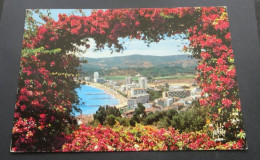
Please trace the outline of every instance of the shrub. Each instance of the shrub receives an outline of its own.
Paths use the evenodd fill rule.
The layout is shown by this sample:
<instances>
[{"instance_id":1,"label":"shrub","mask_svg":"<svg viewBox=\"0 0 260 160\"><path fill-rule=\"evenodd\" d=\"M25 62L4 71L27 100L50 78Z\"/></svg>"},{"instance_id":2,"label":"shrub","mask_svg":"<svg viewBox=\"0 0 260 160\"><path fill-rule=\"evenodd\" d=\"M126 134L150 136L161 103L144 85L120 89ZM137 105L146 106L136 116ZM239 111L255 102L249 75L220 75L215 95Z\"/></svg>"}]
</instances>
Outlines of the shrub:
<instances>
[{"instance_id":1,"label":"shrub","mask_svg":"<svg viewBox=\"0 0 260 160\"><path fill-rule=\"evenodd\" d=\"M129 119L124 117L123 118L117 117L116 120L121 124L119 125L125 126L129 126L130 124Z\"/></svg>"},{"instance_id":2,"label":"shrub","mask_svg":"<svg viewBox=\"0 0 260 160\"><path fill-rule=\"evenodd\" d=\"M116 106L110 107L112 106L108 106L104 107L103 106L99 107L99 108L94 115L94 120L98 120L100 123L101 124L103 125L106 120L108 116L113 115L115 117L121 117L121 115L120 110L115 107Z\"/></svg>"},{"instance_id":3,"label":"shrub","mask_svg":"<svg viewBox=\"0 0 260 160\"><path fill-rule=\"evenodd\" d=\"M207 113L209 112L207 107L200 107L194 100L193 105L193 106L185 111L180 112L178 113L175 109L171 109L166 111L156 111L155 113L151 113L143 120L145 125L150 125L154 124L160 128L167 128L171 126L181 131L181 132L185 131L185 132L201 130L205 124L206 122Z\"/></svg>"},{"instance_id":4,"label":"shrub","mask_svg":"<svg viewBox=\"0 0 260 160\"><path fill-rule=\"evenodd\" d=\"M110 115L106 117L106 124L110 125L108 126L113 126L116 122L116 117L114 115Z\"/></svg>"}]
</instances>

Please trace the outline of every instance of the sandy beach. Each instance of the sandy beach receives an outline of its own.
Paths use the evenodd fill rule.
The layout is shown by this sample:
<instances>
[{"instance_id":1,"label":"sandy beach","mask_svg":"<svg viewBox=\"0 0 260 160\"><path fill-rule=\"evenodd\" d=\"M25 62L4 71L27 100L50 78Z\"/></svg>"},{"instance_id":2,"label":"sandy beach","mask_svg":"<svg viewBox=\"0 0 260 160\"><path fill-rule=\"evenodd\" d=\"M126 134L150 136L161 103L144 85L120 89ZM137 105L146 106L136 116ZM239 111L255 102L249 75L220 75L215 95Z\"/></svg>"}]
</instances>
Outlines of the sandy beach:
<instances>
[{"instance_id":1,"label":"sandy beach","mask_svg":"<svg viewBox=\"0 0 260 160\"><path fill-rule=\"evenodd\" d=\"M119 102L120 103L116 105L117 108L121 108L127 105L127 98L126 98L118 93L118 92L113 90L110 88L98 83L88 82L87 81L87 85L103 90L103 91L117 99Z\"/></svg>"}]
</instances>

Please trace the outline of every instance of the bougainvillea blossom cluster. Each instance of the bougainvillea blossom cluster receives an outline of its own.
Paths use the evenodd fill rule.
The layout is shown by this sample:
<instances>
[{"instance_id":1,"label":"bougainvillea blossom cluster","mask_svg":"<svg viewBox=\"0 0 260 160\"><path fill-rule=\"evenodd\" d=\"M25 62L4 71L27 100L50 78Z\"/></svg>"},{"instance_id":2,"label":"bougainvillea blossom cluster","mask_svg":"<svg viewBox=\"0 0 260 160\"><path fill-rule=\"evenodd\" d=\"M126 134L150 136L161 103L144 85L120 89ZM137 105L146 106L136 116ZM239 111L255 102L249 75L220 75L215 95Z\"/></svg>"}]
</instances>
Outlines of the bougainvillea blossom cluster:
<instances>
[{"instance_id":1,"label":"bougainvillea blossom cluster","mask_svg":"<svg viewBox=\"0 0 260 160\"><path fill-rule=\"evenodd\" d=\"M186 150L206 150L225 149L230 150L239 149L243 149L244 143L245 143L243 139L241 139L237 142L232 142L221 144L216 142L209 137L206 133L196 132L184 133L180 133L173 128L163 129L158 129L152 126L145 126L139 125L132 127L124 128L118 124L112 128L103 126L100 125L96 127L88 126L89 127L83 125L77 130L69 137L70 141L62 146L62 152L86 152L109 151L163 151Z\"/></svg>"},{"instance_id":2,"label":"bougainvillea blossom cluster","mask_svg":"<svg viewBox=\"0 0 260 160\"><path fill-rule=\"evenodd\" d=\"M13 151L40 151L37 147L42 148L46 151L52 151L57 148L60 148L62 144L58 147L54 142L58 139L64 137L64 132L66 128L72 127L77 123L71 115L74 105L72 104L77 102L77 98L75 92L73 95L73 90L76 86L73 80L73 76L65 76L72 71L66 69L73 65L79 63L76 57L69 55L60 54L60 52L56 53L40 53L26 54L26 52L22 54L21 63L21 68L19 82L19 87L15 109L14 124L12 138ZM56 70L60 71L59 75L55 75ZM64 88L69 88L69 90L64 90ZM55 64L52 62L55 61Z\"/></svg>"}]
</instances>

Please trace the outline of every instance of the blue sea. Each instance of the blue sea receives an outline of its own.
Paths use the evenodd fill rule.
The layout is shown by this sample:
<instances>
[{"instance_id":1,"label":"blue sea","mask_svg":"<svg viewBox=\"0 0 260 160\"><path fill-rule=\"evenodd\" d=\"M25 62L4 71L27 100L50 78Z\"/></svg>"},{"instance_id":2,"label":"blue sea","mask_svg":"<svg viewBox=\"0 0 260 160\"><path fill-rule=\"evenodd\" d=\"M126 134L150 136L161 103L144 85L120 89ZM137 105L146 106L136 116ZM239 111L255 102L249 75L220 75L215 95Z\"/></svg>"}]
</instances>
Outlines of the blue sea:
<instances>
[{"instance_id":1,"label":"blue sea","mask_svg":"<svg viewBox=\"0 0 260 160\"><path fill-rule=\"evenodd\" d=\"M86 85L81 85L81 87L76 89L76 91L80 99L80 102L78 106L82 111L82 114L86 115L91 114L93 114L98 110L99 106L112 105L116 105L120 102L118 100L105 92L103 90L99 89ZM76 116L80 114L79 112L75 112L75 114Z\"/></svg>"}]
</instances>

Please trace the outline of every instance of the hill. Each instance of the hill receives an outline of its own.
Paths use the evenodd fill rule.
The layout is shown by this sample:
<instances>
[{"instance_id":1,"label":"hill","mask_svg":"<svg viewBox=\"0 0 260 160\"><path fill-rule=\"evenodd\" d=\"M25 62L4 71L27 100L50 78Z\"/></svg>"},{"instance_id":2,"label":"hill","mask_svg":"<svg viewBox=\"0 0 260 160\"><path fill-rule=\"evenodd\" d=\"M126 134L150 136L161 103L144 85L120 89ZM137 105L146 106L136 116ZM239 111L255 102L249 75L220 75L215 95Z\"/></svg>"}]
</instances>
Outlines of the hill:
<instances>
[{"instance_id":1,"label":"hill","mask_svg":"<svg viewBox=\"0 0 260 160\"><path fill-rule=\"evenodd\" d=\"M82 64L83 67L92 68L106 69L117 68L132 68L141 67L148 68L158 66L177 66L186 68L187 67L193 67L197 66L197 60L193 59L187 55L182 55L162 56L141 55L131 55L129 56L124 56L108 58L93 58L81 57L81 60L86 60L89 62L86 64Z\"/></svg>"},{"instance_id":2,"label":"hill","mask_svg":"<svg viewBox=\"0 0 260 160\"><path fill-rule=\"evenodd\" d=\"M87 60L88 64L82 63L80 68L81 70L81 76L88 76L93 77L93 72L99 72L100 76L133 76L139 73L143 76L149 77L166 76L174 75L178 73L182 73L195 74L195 68L197 65L197 60L193 59L187 55L160 56L136 55L132 55L130 56L126 56L107 58L91 58L81 57L81 60Z\"/></svg>"}]
</instances>

